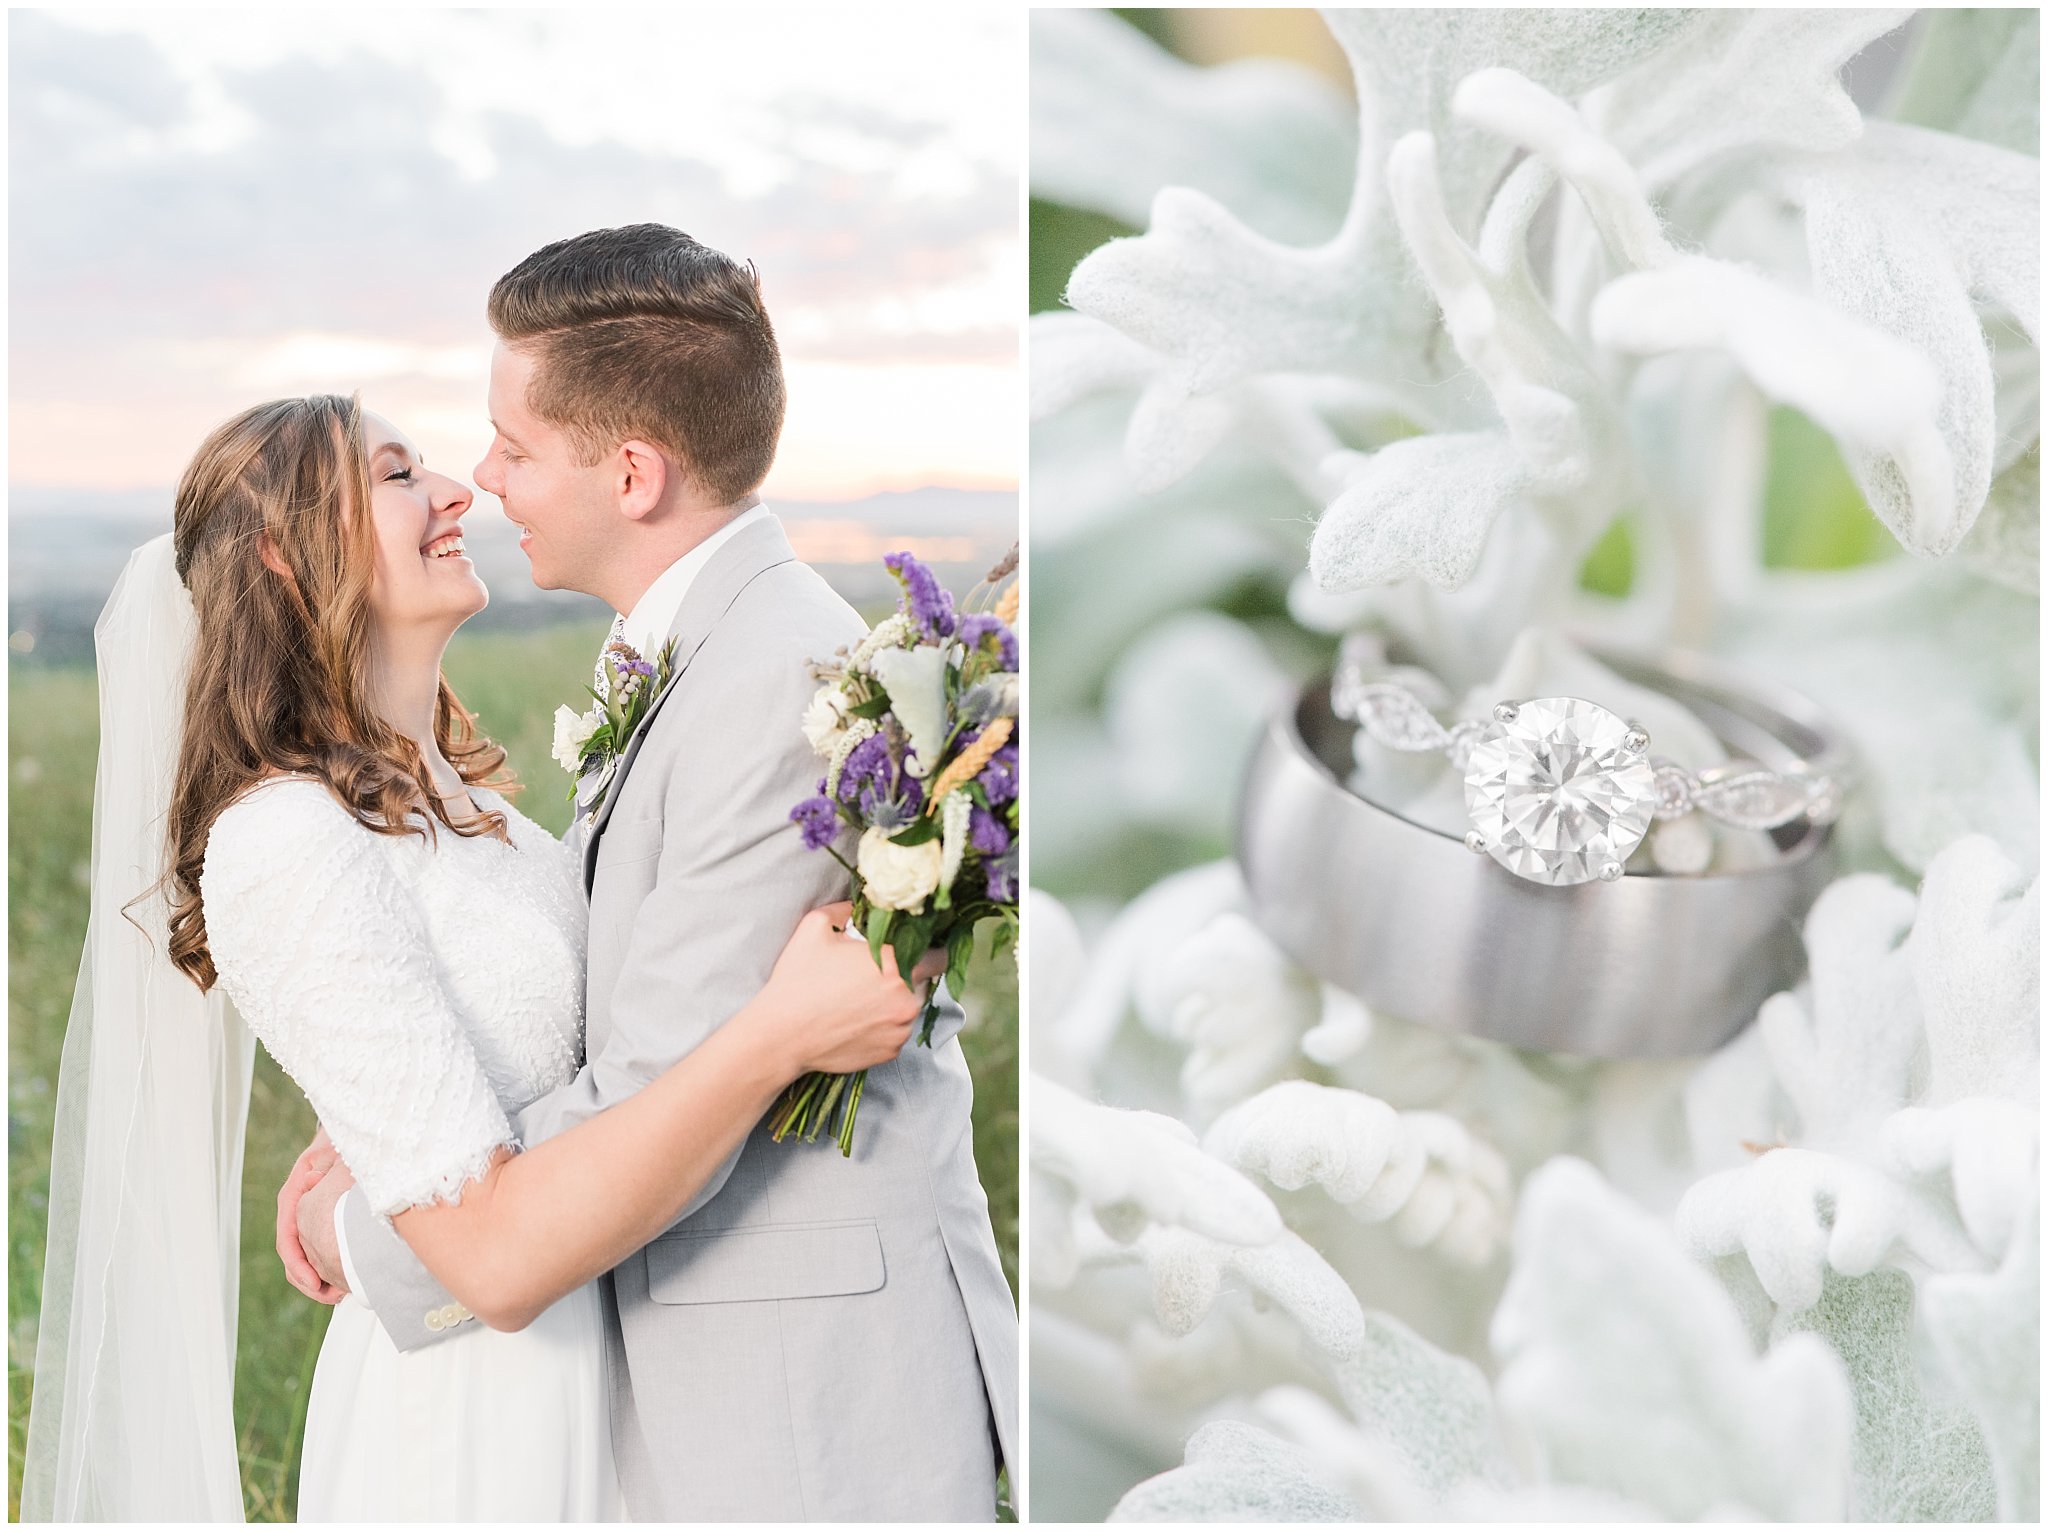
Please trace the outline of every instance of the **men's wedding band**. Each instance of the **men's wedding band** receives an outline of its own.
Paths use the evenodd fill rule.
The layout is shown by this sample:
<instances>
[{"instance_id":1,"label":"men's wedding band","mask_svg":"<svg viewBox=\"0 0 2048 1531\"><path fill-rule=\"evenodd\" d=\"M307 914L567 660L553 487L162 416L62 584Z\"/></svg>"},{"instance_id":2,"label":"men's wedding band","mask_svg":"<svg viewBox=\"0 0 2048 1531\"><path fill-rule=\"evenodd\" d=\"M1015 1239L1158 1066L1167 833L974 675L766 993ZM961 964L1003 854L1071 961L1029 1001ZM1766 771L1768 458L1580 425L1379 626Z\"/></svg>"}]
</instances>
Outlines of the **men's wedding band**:
<instances>
[{"instance_id":1,"label":"men's wedding band","mask_svg":"<svg viewBox=\"0 0 2048 1531\"><path fill-rule=\"evenodd\" d=\"M1269 722L1254 753L1239 816L1238 853L1257 920L1273 939L1308 969L1392 1016L1525 1048L1595 1057L1683 1057L1713 1050L1751 1020L1765 998L1796 983L1804 967L1802 919L1834 871L1830 827L1848 760L1836 730L1810 702L1690 654L1644 658L1599 650L1594 656L1628 680L1667 694L1688 708L1737 756L1790 779L1827 779L1826 808L1765 829L1777 857L1760 868L1696 876L1634 874L1555 887L1527 880L1455 837L1416 823L1352 791L1354 726L1333 711L1329 682L1314 682Z\"/></svg>"}]
</instances>

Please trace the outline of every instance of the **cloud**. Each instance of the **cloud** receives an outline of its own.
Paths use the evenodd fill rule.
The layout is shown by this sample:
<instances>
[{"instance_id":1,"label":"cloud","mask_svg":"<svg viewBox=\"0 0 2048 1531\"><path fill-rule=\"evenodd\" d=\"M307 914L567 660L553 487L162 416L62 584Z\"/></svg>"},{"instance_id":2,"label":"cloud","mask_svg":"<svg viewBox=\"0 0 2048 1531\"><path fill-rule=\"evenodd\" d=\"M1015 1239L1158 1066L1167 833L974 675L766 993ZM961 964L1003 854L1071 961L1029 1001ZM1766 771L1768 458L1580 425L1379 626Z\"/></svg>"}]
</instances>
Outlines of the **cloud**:
<instances>
[{"instance_id":1,"label":"cloud","mask_svg":"<svg viewBox=\"0 0 2048 1531\"><path fill-rule=\"evenodd\" d=\"M789 106L784 145L813 145L813 153L787 153L788 173L766 190L738 190L721 164L608 139L567 144L529 117L502 110L460 125L482 156L456 156L433 146L451 129L434 72L356 51L217 71L213 103L146 38L84 30L37 12L15 12L10 29L13 317L16 346L29 352L132 341L268 339L299 332L355 334L424 348L475 343L486 291L500 273L541 243L589 228L649 220L669 222L759 265L777 319L835 355L906 355L927 343L944 355L982 344L1001 312L918 341L873 320L891 301L974 283L1014 251L1015 170L955 157L940 175L906 175L906 167L943 153L943 127L856 103L811 99ZM224 143L204 123L226 111L257 127ZM836 137L850 152L829 158L815 146Z\"/></svg>"}]
</instances>

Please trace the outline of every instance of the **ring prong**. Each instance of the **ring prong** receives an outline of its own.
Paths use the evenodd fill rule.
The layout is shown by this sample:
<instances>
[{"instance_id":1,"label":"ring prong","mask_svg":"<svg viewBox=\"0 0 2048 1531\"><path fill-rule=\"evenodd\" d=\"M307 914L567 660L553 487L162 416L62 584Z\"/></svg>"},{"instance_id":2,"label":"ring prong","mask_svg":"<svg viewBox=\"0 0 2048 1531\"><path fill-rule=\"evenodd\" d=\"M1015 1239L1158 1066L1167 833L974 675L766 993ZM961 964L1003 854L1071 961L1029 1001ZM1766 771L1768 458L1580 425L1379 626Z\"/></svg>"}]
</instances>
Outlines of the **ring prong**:
<instances>
[{"instance_id":1,"label":"ring prong","mask_svg":"<svg viewBox=\"0 0 2048 1531\"><path fill-rule=\"evenodd\" d=\"M1465 836L1463 843L1468 850L1476 854L1486 854L1488 849L1484 837L1477 829L1469 831Z\"/></svg>"},{"instance_id":2,"label":"ring prong","mask_svg":"<svg viewBox=\"0 0 2048 1531\"><path fill-rule=\"evenodd\" d=\"M1617 860L1609 860L1599 868L1598 875L1601 880L1609 882L1618 881L1624 874L1624 868L1621 862Z\"/></svg>"},{"instance_id":3,"label":"ring prong","mask_svg":"<svg viewBox=\"0 0 2048 1531\"><path fill-rule=\"evenodd\" d=\"M1518 706L1512 702L1504 701L1495 705L1492 711L1492 715L1496 721L1503 724L1512 723L1518 714Z\"/></svg>"},{"instance_id":4,"label":"ring prong","mask_svg":"<svg viewBox=\"0 0 2048 1531\"><path fill-rule=\"evenodd\" d=\"M1631 723L1624 738L1624 745L1632 753L1640 755L1647 751L1651 742L1649 733L1639 724Z\"/></svg>"}]
</instances>

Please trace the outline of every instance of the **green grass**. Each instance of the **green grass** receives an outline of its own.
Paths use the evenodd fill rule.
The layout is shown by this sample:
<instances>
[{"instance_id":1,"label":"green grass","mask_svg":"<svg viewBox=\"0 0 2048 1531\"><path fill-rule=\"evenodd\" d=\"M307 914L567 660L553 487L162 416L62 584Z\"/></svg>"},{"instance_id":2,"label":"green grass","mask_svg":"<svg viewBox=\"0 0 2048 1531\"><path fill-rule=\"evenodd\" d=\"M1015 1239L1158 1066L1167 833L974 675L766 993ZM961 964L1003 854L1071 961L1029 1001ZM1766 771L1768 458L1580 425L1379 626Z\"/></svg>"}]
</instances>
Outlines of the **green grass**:
<instances>
[{"instance_id":1,"label":"green grass","mask_svg":"<svg viewBox=\"0 0 2048 1531\"><path fill-rule=\"evenodd\" d=\"M16 1520L42 1277L49 1159L58 1066L84 932L98 713L89 669L12 666L9 708L9 1312L9 1513ZM270 1247L277 1185L314 1128L313 1116L296 1089L259 1049L246 1142L236 1415L246 1513L252 1521L292 1518L305 1395L328 1312L288 1287ZM567 824L566 782L549 755L554 707L580 698L603 627L578 624L527 631L459 635L447 659L450 679L528 785L519 807L557 833ZM975 1148L1007 1274L1016 1285L1018 1157L1017 1020L1014 963L983 963L968 999L972 1027L963 1039L976 1080Z\"/></svg>"}]
</instances>

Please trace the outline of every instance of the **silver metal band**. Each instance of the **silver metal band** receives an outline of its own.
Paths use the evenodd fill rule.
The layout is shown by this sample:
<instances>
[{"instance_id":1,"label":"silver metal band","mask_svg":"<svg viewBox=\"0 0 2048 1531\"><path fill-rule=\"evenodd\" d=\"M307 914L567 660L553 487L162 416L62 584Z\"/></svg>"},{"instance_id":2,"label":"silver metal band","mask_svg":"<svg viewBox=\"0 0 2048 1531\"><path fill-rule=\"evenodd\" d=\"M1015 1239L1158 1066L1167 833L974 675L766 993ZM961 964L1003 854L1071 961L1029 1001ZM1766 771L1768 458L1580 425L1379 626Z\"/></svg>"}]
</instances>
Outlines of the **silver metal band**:
<instances>
[{"instance_id":1,"label":"silver metal band","mask_svg":"<svg viewBox=\"0 0 2048 1531\"><path fill-rule=\"evenodd\" d=\"M1453 838L1379 806L1344 786L1354 769L1351 725L1334 716L1327 682L1315 682L1269 724L1254 755L1239 816L1238 852L1259 922L1297 961L1377 1008L1417 1023L1533 1049L1600 1057L1686 1056L1711 1051L1753 1018L1764 998L1795 983L1805 967L1800 925L1833 870L1829 825L1804 816L1768 831L1779 858L1761 869L1702 876L1627 875L1616 881L1553 887L1527 882ZM1803 771L1845 780L1849 761L1838 734L1811 703L1690 654L1644 658L1602 651L1594 655L1624 677L1668 694L1688 707L1734 754L1777 772Z\"/></svg>"}]
</instances>

